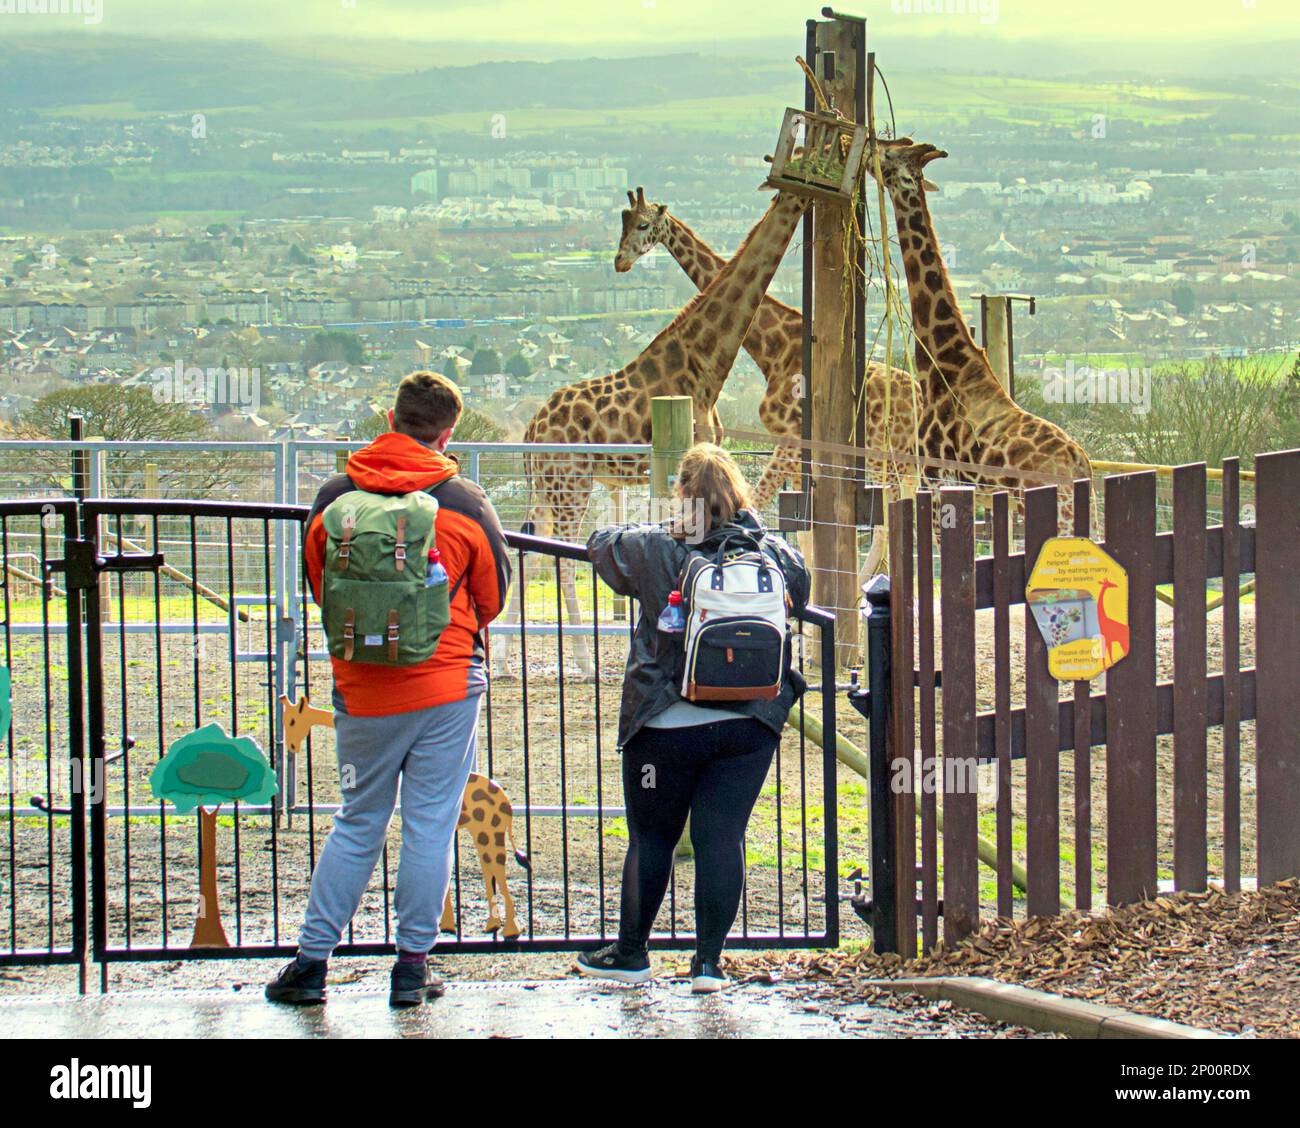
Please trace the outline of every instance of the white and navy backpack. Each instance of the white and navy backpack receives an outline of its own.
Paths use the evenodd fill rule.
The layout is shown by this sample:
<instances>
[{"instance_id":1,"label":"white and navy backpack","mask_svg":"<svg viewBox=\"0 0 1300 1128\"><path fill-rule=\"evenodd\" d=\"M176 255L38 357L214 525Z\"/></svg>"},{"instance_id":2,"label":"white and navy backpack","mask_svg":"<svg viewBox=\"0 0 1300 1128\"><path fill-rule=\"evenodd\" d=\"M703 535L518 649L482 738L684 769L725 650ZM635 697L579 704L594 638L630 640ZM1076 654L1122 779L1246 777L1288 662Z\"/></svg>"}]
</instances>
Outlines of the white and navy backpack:
<instances>
[{"instance_id":1,"label":"white and navy backpack","mask_svg":"<svg viewBox=\"0 0 1300 1128\"><path fill-rule=\"evenodd\" d=\"M790 635L787 619L790 606L785 576L778 562L761 548L761 535L731 529L705 551L694 551L678 579L686 620L684 635L684 667L679 694L687 701L699 703L768 700L780 695L787 675L790 652Z\"/></svg>"}]
</instances>

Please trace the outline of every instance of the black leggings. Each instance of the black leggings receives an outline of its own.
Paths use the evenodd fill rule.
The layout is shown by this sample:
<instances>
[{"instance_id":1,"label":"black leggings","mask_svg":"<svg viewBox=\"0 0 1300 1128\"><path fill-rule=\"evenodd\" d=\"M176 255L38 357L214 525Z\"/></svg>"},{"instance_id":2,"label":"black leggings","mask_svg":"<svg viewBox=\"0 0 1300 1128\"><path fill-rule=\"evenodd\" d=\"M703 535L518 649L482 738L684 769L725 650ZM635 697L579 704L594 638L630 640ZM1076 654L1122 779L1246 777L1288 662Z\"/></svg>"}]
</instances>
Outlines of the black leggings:
<instances>
[{"instance_id":1,"label":"black leggings","mask_svg":"<svg viewBox=\"0 0 1300 1128\"><path fill-rule=\"evenodd\" d=\"M756 719L736 719L687 728L639 730L623 750L623 779L630 842L623 870L619 942L625 951L644 947L671 879L674 851L689 815L695 858L695 907L698 956L716 963L738 911L744 883L743 834L774 757L779 737Z\"/></svg>"}]
</instances>

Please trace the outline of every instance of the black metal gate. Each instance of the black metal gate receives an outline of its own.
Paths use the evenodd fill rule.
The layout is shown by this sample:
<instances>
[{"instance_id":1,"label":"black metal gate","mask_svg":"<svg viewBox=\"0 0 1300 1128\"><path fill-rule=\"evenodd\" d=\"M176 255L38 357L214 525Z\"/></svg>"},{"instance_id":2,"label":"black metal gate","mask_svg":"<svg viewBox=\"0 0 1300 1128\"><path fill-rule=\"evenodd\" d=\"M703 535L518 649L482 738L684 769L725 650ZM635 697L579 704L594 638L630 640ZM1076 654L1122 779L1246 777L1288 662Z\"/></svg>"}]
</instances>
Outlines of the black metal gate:
<instances>
[{"instance_id":1,"label":"black metal gate","mask_svg":"<svg viewBox=\"0 0 1300 1128\"><path fill-rule=\"evenodd\" d=\"M67 550L77 540L77 503L69 498L0 502L0 553L2 561L4 671L0 678L0 733L4 733L7 773L4 812L3 864L0 868L0 965L80 963L83 989L87 913L85 815L87 794L93 796L100 779L85 771L83 729L82 593L59 579Z\"/></svg>"},{"instance_id":2,"label":"black metal gate","mask_svg":"<svg viewBox=\"0 0 1300 1128\"><path fill-rule=\"evenodd\" d=\"M281 697L329 707L331 683L324 641L299 561L304 507L192 501L93 499L0 504L0 537L8 520L57 514L66 525L63 557L42 560L36 575L58 576L66 610L69 772L81 770L83 684L85 761L95 787L56 803L54 789L25 834L16 836L11 787L9 833L30 854L40 824L49 843L64 833L68 873L63 876L46 847L45 883L68 902L66 940L23 951L10 939L0 960L84 960L86 941L105 978L112 961L277 956L293 953L313 867L340 799L330 731L318 727L298 741L284 739ZM509 871L521 935L510 940L484 930L490 913L474 850L459 834L453 892L456 931L438 944L446 952L576 950L617 930L617 890L626 834L614 734L624 651L635 610L623 607L617 622L581 547L509 533L518 581L534 594L517 626L520 670L484 695L478 769L501 782L515 807L515 835L532 868ZM789 730L751 824L749 878L733 947L833 946L839 940L835 810L835 687L832 679L804 700L812 723ZM148 775L175 739L211 722L256 741L275 769L280 791L271 802L221 806L206 848L195 813L182 814L153 798ZM382 954L393 950L393 886L400 836L395 826L339 954ZM690 866L675 875L659 947L692 943ZM810 608L807 668L833 669L834 617ZM575 567L585 594L582 626L561 625L561 567ZM194 946L194 924L201 891L217 901L204 907L223 926L227 946ZM577 635L585 636L595 663L594 677L574 677L569 669ZM10 918L32 919L11 895ZM48 582L41 608L47 617L54 606ZM19 863L10 849L10 890ZM60 912L49 908L51 938ZM829 753L803 733L816 732Z\"/></svg>"}]
</instances>

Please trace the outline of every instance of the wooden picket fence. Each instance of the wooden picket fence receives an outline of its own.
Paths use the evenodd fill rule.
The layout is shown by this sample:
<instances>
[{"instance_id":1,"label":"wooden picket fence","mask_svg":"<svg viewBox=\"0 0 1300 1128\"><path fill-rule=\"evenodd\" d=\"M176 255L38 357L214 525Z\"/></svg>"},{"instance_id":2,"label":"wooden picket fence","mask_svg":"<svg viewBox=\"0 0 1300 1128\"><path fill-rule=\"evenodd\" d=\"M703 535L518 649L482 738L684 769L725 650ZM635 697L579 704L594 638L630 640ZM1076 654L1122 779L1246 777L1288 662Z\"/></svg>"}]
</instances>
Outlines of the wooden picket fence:
<instances>
[{"instance_id":1,"label":"wooden picket fence","mask_svg":"<svg viewBox=\"0 0 1300 1128\"><path fill-rule=\"evenodd\" d=\"M1242 881L1242 726L1253 720L1255 875L1261 886L1300 874L1300 450L1257 457L1253 523L1241 520L1239 463L1224 462L1221 525L1207 526L1205 464L1178 467L1173 473L1173 532L1156 533L1156 472L1110 476L1104 481L1104 547L1129 573L1130 654L1108 671L1101 694L1084 682L1062 687L1048 674L1045 642L1025 608L1023 680L1013 708L1011 608L1025 602L1026 578L1045 540L1057 534L1057 494L1051 487L1026 491L1024 554L1009 552L1009 498L999 494L993 504L993 555L976 559L974 493L962 486L891 504L889 750L892 769L934 785L897 789L890 802L897 951L914 956L918 938L926 952L938 942L940 917L947 946L976 930L981 920L978 843L981 798L966 783L987 763L996 763L995 827L997 895L985 897L985 916L1013 917L1013 762L1023 758L1025 891L1023 912L1034 917L1062 912L1064 883L1076 909L1091 910L1094 864L1104 851L1106 900L1111 906L1151 898L1159 893L1159 860L1170 856L1167 818L1163 837L1158 819L1158 765L1172 781L1172 887L1203 891L1211 877L1236 892ZM1157 585L1173 583L1172 681L1157 677ZM1241 668L1241 578L1256 576L1254 666ZM1210 580L1222 580L1222 658L1210 670L1206 606ZM1214 828L1220 872L1210 873L1208 790L1222 773L1222 826ZM1090 482L1075 484L1074 533L1090 536ZM1073 831L1062 825L1062 754L1073 759ZM1094 768L1104 767L1104 842L1093 842ZM992 620L992 709L979 712L978 672L989 669L987 635ZM934 505L942 505L937 603L931 525ZM1221 756L1207 756L1207 735L1221 727ZM1062 874L1062 847L1074 849L1073 874ZM983 626L986 653L977 655L977 621Z\"/></svg>"}]
</instances>

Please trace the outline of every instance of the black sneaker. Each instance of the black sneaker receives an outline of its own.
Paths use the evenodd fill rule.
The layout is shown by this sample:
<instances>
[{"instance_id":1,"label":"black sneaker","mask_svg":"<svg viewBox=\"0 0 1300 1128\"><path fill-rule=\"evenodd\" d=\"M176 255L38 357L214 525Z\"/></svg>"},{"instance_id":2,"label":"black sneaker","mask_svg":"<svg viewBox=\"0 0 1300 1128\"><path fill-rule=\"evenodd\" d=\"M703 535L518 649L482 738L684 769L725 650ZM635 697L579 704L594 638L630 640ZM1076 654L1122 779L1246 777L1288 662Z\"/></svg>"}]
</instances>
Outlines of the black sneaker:
<instances>
[{"instance_id":1,"label":"black sneaker","mask_svg":"<svg viewBox=\"0 0 1300 1128\"><path fill-rule=\"evenodd\" d=\"M325 1002L326 994L325 983L328 964L326 960L305 960L300 956L285 966L279 974L265 989L265 996L268 1001L299 1005L317 1005Z\"/></svg>"},{"instance_id":2,"label":"black sneaker","mask_svg":"<svg viewBox=\"0 0 1300 1128\"><path fill-rule=\"evenodd\" d=\"M718 963L704 960L697 955L692 958L690 970L691 988L693 994L705 994L719 992L731 982Z\"/></svg>"},{"instance_id":3,"label":"black sneaker","mask_svg":"<svg viewBox=\"0 0 1300 1128\"><path fill-rule=\"evenodd\" d=\"M643 949L630 955L621 953L618 944L614 943L595 951L580 954L577 959L577 968L580 974L591 977L600 978L631 984L641 984L649 981L653 975L647 951Z\"/></svg>"},{"instance_id":4,"label":"black sneaker","mask_svg":"<svg viewBox=\"0 0 1300 1128\"><path fill-rule=\"evenodd\" d=\"M427 998L439 998L445 993L445 981L430 971L427 962L413 963L397 961L393 966L390 978L390 1007L409 1007L421 1005Z\"/></svg>"}]
</instances>

